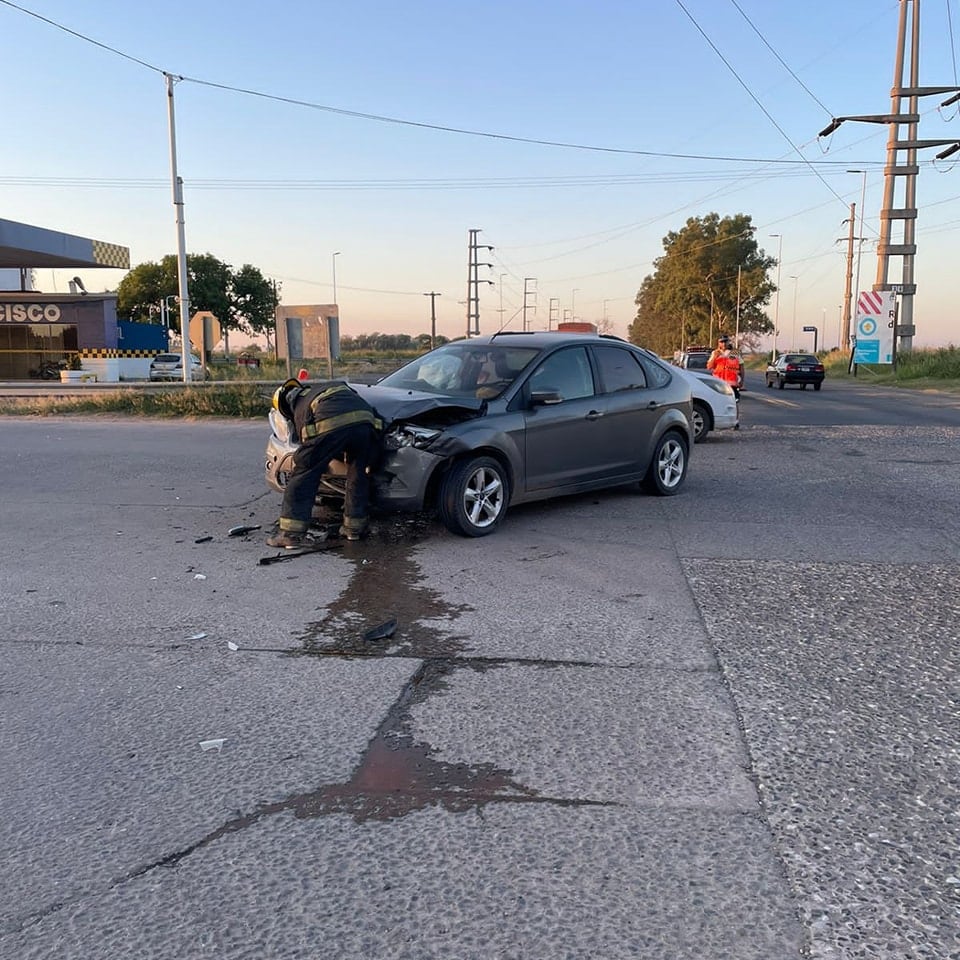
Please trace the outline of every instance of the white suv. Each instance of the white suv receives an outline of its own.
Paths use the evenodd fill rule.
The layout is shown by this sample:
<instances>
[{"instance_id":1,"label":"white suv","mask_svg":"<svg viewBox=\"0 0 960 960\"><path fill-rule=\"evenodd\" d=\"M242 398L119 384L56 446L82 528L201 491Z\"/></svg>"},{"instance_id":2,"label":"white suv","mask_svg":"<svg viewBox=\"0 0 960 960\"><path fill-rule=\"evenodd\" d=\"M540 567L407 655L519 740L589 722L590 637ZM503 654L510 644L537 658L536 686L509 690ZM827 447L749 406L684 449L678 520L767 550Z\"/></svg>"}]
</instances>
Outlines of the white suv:
<instances>
[{"instance_id":1,"label":"white suv","mask_svg":"<svg viewBox=\"0 0 960 960\"><path fill-rule=\"evenodd\" d=\"M182 358L180 354L168 353L163 353L156 356L151 362L149 372L149 381L162 381L166 380L181 381L183 376ZM191 380L205 380L204 370L199 357L191 354L191 363L190 374Z\"/></svg>"}]
</instances>

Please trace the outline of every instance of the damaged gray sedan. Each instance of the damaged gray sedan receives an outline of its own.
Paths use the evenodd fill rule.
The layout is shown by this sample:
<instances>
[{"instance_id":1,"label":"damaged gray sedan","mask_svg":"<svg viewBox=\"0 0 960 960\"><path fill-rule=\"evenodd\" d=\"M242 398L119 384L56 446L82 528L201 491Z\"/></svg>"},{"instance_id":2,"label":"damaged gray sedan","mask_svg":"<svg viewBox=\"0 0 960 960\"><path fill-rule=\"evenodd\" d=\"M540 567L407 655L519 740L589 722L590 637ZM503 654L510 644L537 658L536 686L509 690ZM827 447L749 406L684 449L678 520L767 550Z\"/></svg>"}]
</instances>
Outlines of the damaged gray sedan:
<instances>
[{"instance_id":1,"label":"damaged gray sedan","mask_svg":"<svg viewBox=\"0 0 960 960\"><path fill-rule=\"evenodd\" d=\"M414 360L374 385L350 384L385 421L384 456L373 477L373 504L381 510L437 510L443 523L453 532L477 538L497 529L509 505L636 482L648 492L664 496L676 494L684 484L692 442L690 387L664 363L614 336L549 332L502 333L449 343ZM297 444L291 424L273 409L265 466L267 483L282 492ZM346 465L334 460L320 488L317 500L343 496Z\"/></svg>"}]
</instances>

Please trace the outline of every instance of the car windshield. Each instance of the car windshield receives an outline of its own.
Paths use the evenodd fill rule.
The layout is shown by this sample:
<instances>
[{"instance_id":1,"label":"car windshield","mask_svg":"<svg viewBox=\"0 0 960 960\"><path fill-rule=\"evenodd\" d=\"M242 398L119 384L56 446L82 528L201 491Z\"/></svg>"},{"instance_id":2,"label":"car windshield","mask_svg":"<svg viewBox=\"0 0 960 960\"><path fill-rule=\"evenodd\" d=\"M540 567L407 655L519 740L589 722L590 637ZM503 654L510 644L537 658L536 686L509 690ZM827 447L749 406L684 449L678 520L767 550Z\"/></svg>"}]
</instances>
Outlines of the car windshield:
<instances>
[{"instance_id":1,"label":"car windshield","mask_svg":"<svg viewBox=\"0 0 960 960\"><path fill-rule=\"evenodd\" d=\"M512 385L519 375L540 354L536 348L477 344L458 342L441 347L411 362L380 381L380 385L448 396L467 396L491 399L499 396Z\"/></svg>"}]
</instances>

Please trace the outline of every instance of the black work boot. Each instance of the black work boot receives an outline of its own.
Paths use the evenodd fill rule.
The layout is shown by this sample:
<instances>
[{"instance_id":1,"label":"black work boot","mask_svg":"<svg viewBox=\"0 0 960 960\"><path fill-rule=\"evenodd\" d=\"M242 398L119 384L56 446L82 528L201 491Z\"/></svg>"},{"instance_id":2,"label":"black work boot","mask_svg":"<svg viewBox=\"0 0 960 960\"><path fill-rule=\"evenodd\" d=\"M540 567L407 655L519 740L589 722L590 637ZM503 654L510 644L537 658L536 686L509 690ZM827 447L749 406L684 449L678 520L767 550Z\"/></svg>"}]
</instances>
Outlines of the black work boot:
<instances>
[{"instance_id":1,"label":"black work boot","mask_svg":"<svg viewBox=\"0 0 960 960\"><path fill-rule=\"evenodd\" d=\"M266 542L268 546L277 548L290 549L297 549L311 546L313 541L304 533L284 530L280 530L268 538Z\"/></svg>"},{"instance_id":2,"label":"black work boot","mask_svg":"<svg viewBox=\"0 0 960 960\"><path fill-rule=\"evenodd\" d=\"M340 536L351 541L358 541L366 535L367 529L367 521L362 518L350 518L348 517L344 519L339 531Z\"/></svg>"}]
</instances>

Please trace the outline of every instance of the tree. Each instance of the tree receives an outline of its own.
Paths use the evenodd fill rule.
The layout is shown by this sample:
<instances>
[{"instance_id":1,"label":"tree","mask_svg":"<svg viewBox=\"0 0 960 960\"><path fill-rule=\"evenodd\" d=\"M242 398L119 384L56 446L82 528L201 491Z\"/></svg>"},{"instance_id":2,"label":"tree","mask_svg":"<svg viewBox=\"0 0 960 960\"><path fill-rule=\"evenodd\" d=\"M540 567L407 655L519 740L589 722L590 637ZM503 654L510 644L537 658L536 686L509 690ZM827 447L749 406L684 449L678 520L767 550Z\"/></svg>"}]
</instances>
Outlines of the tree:
<instances>
[{"instance_id":1,"label":"tree","mask_svg":"<svg viewBox=\"0 0 960 960\"><path fill-rule=\"evenodd\" d=\"M737 329L737 311L739 302L739 332L746 338L771 331L773 326L764 309L775 289L767 274L777 261L759 250L750 216L742 214L721 218L716 212L701 218L690 218L680 231L669 233L663 240L664 254L654 262L655 272L645 278L636 298L637 315L628 332L628 338L664 355L691 342L710 343L718 333L734 334Z\"/></svg>"},{"instance_id":2,"label":"tree","mask_svg":"<svg viewBox=\"0 0 960 960\"><path fill-rule=\"evenodd\" d=\"M188 286L191 313L208 310L217 317L226 336L230 330L241 330L254 335L272 332L278 296L276 285L265 279L259 269L247 263L235 272L228 264L209 254L187 254ZM179 292L178 262L176 255L167 255L158 263L150 261L137 265L121 281L118 288L117 312L119 317L139 322L156 322L160 303L165 298L177 296ZM180 329L179 317L171 313L167 325L176 330Z\"/></svg>"}]
</instances>

